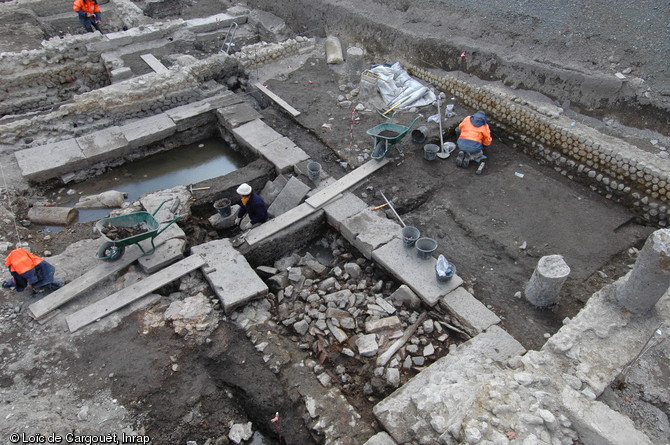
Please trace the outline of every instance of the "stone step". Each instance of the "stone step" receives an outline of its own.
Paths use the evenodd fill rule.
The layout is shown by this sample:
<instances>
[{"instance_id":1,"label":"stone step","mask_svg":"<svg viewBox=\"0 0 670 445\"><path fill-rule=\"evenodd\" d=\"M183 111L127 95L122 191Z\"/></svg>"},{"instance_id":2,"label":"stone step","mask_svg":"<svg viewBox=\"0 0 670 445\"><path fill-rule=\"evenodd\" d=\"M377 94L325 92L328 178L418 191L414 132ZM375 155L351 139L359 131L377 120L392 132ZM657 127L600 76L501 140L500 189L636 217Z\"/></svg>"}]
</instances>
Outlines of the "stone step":
<instances>
[{"instance_id":1,"label":"stone step","mask_svg":"<svg viewBox=\"0 0 670 445\"><path fill-rule=\"evenodd\" d=\"M233 247L229 239L220 239L192 247L191 252L200 256L206 260L209 265L203 272L212 289L218 297L226 313L230 313L236 308L245 304L254 299L267 295L269 289L247 261L244 256Z\"/></svg>"}]
</instances>

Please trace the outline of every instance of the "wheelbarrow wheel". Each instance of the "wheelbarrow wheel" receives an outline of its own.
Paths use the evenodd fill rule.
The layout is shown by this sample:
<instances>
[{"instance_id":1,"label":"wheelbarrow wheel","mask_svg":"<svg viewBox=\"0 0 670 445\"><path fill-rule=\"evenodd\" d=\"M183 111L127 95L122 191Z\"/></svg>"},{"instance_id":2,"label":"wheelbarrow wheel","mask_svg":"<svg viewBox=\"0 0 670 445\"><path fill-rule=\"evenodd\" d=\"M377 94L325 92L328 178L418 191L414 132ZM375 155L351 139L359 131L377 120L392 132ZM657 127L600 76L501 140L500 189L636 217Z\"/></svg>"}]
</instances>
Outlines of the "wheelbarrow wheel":
<instances>
[{"instance_id":1,"label":"wheelbarrow wheel","mask_svg":"<svg viewBox=\"0 0 670 445\"><path fill-rule=\"evenodd\" d=\"M125 246L117 245L111 242L104 242L100 247L97 252L98 258L107 261L115 261L121 258L125 251Z\"/></svg>"}]
</instances>

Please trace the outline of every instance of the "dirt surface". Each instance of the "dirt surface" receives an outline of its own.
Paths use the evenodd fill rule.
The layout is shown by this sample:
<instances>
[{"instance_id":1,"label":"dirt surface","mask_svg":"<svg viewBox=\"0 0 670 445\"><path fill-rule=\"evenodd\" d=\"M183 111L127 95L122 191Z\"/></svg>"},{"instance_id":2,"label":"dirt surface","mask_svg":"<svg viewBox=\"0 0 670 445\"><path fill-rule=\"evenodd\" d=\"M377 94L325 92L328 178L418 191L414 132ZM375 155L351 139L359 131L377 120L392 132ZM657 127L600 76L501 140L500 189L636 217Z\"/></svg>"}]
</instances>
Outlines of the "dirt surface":
<instances>
[{"instance_id":1,"label":"dirt surface","mask_svg":"<svg viewBox=\"0 0 670 445\"><path fill-rule=\"evenodd\" d=\"M539 348L565 317L572 317L595 290L627 273L646 236L655 228L639 223L634 214L593 192L588 186L571 182L551 168L523 154L518 140L497 131L483 175L455 167L454 158L425 161L422 146L408 136L388 155L393 162L354 190L372 207L383 203L382 192L392 201L404 222L439 242L438 251L455 264L466 288L503 319L502 326L528 348ZM168 326L151 325L141 315L119 316L84 334L70 335L60 316L43 324L32 321L26 307L39 297L2 290L0 383L4 407L0 431L5 438L14 433L100 434L102 430L147 435L155 443L226 443L231 424L251 421L263 427L270 443L275 432L269 420L275 411L290 412L292 421L282 426L289 443L311 443L300 420L302 404L268 368L241 330L230 323L221 323L204 344L187 341ZM633 74L644 78L660 95L668 95L668 2L625 3L569 2L558 7L524 2L472 2L465 7L454 2L364 1L361 7L378 8L394 24L439 35L460 33L469 52L476 41L486 42L492 51L526 60L543 60L583 72L616 72L630 68ZM337 179L368 158L373 140L365 131L386 120L375 111L351 111L359 102L343 78L343 66L328 66L319 51L307 60L280 69L277 74L263 79L270 89L303 113L296 121L265 101L260 104L265 121L303 149ZM14 244L17 230L34 251L47 257L64 253L69 245L94 237L93 223L79 224L55 233L44 232L41 227L20 225L30 205L65 191L29 188L10 203L3 201L2 239ZM562 254L572 271L555 308L539 310L518 297L540 256ZM22 28L1 35L5 47L15 50L36 47L45 34L29 24L37 22L32 11L23 11ZM156 18L209 16L220 12L232 2L198 1L153 10ZM70 280L96 264L92 257L98 240L64 255L57 266L60 274ZM354 385L346 394L370 425L375 424L370 411L374 401ZM158 290L164 305L194 289L203 289L201 276L183 286ZM141 277L133 270L120 281L104 282L81 306ZM638 402L645 391L630 385L628 394L617 386L611 402L630 410L629 397ZM396 121L406 126L421 114L418 126L438 110L431 108L396 114ZM444 122L446 140L454 141L453 126L471 111L454 100L457 116ZM359 361L333 353L325 366L364 370ZM315 18L315 27L305 24L295 32L310 36L323 30L321 19ZM61 1L55 14L69 12L71 4ZM209 229L184 227L188 233L207 233ZM633 418L644 408L630 409ZM18 215L16 227L10 213ZM602 109L595 116L608 115Z\"/></svg>"}]
</instances>

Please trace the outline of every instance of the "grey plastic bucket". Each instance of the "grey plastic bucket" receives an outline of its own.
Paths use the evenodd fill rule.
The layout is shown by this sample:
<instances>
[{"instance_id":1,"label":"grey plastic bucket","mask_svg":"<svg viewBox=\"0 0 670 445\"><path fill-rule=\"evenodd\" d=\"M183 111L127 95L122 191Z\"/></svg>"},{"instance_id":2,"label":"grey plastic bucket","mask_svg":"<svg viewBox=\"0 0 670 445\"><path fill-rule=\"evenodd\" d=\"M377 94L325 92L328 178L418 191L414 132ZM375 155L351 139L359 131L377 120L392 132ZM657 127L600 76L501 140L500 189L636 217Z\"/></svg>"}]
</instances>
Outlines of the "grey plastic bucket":
<instances>
[{"instance_id":1,"label":"grey plastic bucket","mask_svg":"<svg viewBox=\"0 0 670 445\"><path fill-rule=\"evenodd\" d=\"M426 144L424 147L424 159L425 159L430 161L435 159L437 154L440 149L439 145L433 144Z\"/></svg>"},{"instance_id":2,"label":"grey plastic bucket","mask_svg":"<svg viewBox=\"0 0 670 445\"><path fill-rule=\"evenodd\" d=\"M423 237L416 240L415 245L419 258L423 259L427 259L431 257L433 253L437 248L438 244L436 240L427 237Z\"/></svg>"},{"instance_id":3,"label":"grey plastic bucket","mask_svg":"<svg viewBox=\"0 0 670 445\"><path fill-rule=\"evenodd\" d=\"M425 126L420 126L412 131L411 136L413 142L418 143L424 143L426 140L428 132L428 128Z\"/></svg>"},{"instance_id":4,"label":"grey plastic bucket","mask_svg":"<svg viewBox=\"0 0 670 445\"><path fill-rule=\"evenodd\" d=\"M319 179L321 170L321 165L317 162L313 161L308 164L307 168L308 176L311 181L315 181Z\"/></svg>"},{"instance_id":5,"label":"grey plastic bucket","mask_svg":"<svg viewBox=\"0 0 670 445\"><path fill-rule=\"evenodd\" d=\"M416 241L420 236L420 231L415 227L411 226L407 226L402 229L402 236L403 242L405 247L413 247Z\"/></svg>"},{"instance_id":6,"label":"grey plastic bucket","mask_svg":"<svg viewBox=\"0 0 670 445\"><path fill-rule=\"evenodd\" d=\"M214 208L218 211L221 216L225 218L231 215L231 202L228 198L224 198L217 201L213 204Z\"/></svg>"}]
</instances>

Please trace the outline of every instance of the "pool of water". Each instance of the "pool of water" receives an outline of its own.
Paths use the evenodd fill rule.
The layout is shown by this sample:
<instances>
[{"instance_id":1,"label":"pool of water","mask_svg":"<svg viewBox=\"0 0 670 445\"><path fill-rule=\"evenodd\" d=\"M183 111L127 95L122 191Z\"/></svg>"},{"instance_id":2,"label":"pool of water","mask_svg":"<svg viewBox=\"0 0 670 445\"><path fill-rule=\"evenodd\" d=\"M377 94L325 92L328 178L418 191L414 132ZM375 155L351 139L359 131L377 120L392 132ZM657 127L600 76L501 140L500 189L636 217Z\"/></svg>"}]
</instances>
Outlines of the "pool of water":
<instances>
[{"instance_id":1,"label":"pool of water","mask_svg":"<svg viewBox=\"0 0 670 445\"><path fill-rule=\"evenodd\" d=\"M241 154L231 149L225 142L218 138L209 139L161 153L115 168L97 177L71 187L76 193L69 196L63 196L58 202L58 206L74 206L81 196L93 195L114 189L128 194L126 201L131 202L148 193L181 185L189 185L204 180L222 176L236 170L245 165L245 161ZM112 209L80 209L77 222L86 222L93 221L106 217ZM51 227L46 230L59 230L60 228Z\"/></svg>"}]
</instances>

